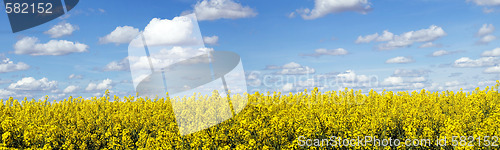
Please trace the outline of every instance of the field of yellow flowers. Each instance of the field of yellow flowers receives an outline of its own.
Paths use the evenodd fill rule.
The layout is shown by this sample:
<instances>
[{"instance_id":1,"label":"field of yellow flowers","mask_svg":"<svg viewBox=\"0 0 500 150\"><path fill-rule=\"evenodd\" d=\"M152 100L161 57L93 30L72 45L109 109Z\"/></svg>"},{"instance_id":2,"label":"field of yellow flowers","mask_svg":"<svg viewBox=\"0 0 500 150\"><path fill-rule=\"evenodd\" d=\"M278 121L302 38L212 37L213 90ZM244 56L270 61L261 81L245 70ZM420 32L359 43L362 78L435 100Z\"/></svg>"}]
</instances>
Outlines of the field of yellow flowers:
<instances>
[{"instance_id":1,"label":"field of yellow flowers","mask_svg":"<svg viewBox=\"0 0 500 150\"><path fill-rule=\"evenodd\" d=\"M425 90L409 92L371 91L367 94L352 90L320 92L316 89L295 94L269 93L256 93L247 95L248 103L240 113L233 117L207 129L201 130L191 134L181 136L175 117L175 109L182 110L182 107L196 106L205 116L222 110L205 109L214 102L221 99L199 96L194 96L183 101L168 98L143 98L131 96L126 97L106 96L87 99L71 97L63 100L50 102L46 100L2 100L0 104L0 149L11 148L25 149L29 148L60 149L200 149L308 149L312 148L331 149L343 147L350 149L388 149L392 148L405 149L499 149L495 144L494 136L500 136L500 96L498 89L500 84L497 80L497 85L469 92L455 91L430 92ZM383 139L430 139L433 143L429 145L415 145L409 146L402 144L397 147L385 147L372 143L365 145L335 145L331 143L337 139L355 139L367 136L371 136ZM312 140L305 139L330 139L330 145L319 145ZM433 142L444 138L446 145L439 145ZM182 106L177 103L187 103ZM497 137L496 144L500 145ZM491 142L485 145L485 141Z\"/></svg>"}]
</instances>

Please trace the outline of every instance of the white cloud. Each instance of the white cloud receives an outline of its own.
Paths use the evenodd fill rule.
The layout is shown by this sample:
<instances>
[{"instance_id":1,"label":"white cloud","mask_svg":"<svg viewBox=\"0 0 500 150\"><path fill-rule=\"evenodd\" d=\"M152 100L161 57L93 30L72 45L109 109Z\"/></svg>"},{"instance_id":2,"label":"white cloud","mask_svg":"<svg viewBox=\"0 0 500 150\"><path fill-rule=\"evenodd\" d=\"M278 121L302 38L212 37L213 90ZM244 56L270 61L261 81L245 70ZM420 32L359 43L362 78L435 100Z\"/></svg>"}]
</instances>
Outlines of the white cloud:
<instances>
[{"instance_id":1,"label":"white cloud","mask_svg":"<svg viewBox=\"0 0 500 150\"><path fill-rule=\"evenodd\" d=\"M43 33L48 34L53 38L57 38L65 36L71 35L74 31L79 30L79 27L75 25L73 25L69 23L61 23L57 25L55 25L50 29L47 31Z\"/></svg>"},{"instance_id":2,"label":"white cloud","mask_svg":"<svg viewBox=\"0 0 500 150\"><path fill-rule=\"evenodd\" d=\"M418 82L424 82L428 80L424 77L413 77L415 78L411 78L404 80L407 82L413 83Z\"/></svg>"},{"instance_id":3,"label":"white cloud","mask_svg":"<svg viewBox=\"0 0 500 150\"><path fill-rule=\"evenodd\" d=\"M429 42L425 43L418 47L421 48L426 48L435 47L439 47L442 45L438 44L434 44L433 42Z\"/></svg>"},{"instance_id":4,"label":"white cloud","mask_svg":"<svg viewBox=\"0 0 500 150\"><path fill-rule=\"evenodd\" d=\"M49 30L44 32L45 34L49 34L51 38L57 38L73 34L73 32L79 29L78 26L70 24L71 23L60 23L60 24L52 26Z\"/></svg>"},{"instance_id":5,"label":"white cloud","mask_svg":"<svg viewBox=\"0 0 500 150\"><path fill-rule=\"evenodd\" d=\"M72 53L87 52L88 46L77 42L73 42L64 40L51 40L47 43L37 43L39 42L38 38L34 37L25 37L15 43L14 47L15 51L13 52L16 54L27 54L35 56L42 55L64 55Z\"/></svg>"},{"instance_id":6,"label":"white cloud","mask_svg":"<svg viewBox=\"0 0 500 150\"><path fill-rule=\"evenodd\" d=\"M74 85L69 85L71 86L67 86L63 91L63 93L70 93L74 92L79 89L79 87Z\"/></svg>"},{"instance_id":7,"label":"white cloud","mask_svg":"<svg viewBox=\"0 0 500 150\"><path fill-rule=\"evenodd\" d=\"M379 41L389 41L393 39L394 38L394 34L386 30L384 30L382 35L377 38L376 40Z\"/></svg>"},{"instance_id":8,"label":"white cloud","mask_svg":"<svg viewBox=\"0 0 500 150\"><path fill-rule=\"evenodd\" d=\"M110 43L114 43L118 45L119 44L128 43L138 36L140 33L139 29L129 26L120 26L118 27L117 27L109 34L103 37L99 38L99 42L103 44Z\"/></svg>"},{"instance_id":9,"label":"white cloud","mask_svg":"<svg viewBox=\"0 0 500 150\"><path fill-rule=\"evenodd\" d=\"M414 60L412 58L408 57L399 56L397 57L391 58L386 61L385 63L395 63L399 64L408 63L414 62Z\"/></svg>"},{"instance_id":10,"label":"white cloud","mask_svg":"<svg viewBox=\"0 0 500 150\"><path fill-rule=\"evenodd\" d=\"M0 99L6 99L10 97L15 97L16 95L16 93L14 92L2 89L0 89Z\"/></svg>"},{"instance_id":11,"label":"white cloud","mask_svg":"<svg viewBox=\"0 0 500 150\"><path fill-rule=\"evenodd\" d=\"M462 89L465 91L469 90L473 90L476 86L477 85L468 84L460 81L454 80L452 81L448 81L444 83L435 83L437 82L432 83L432 85L427 88L428 90L435 91L441 91L445 90L458 91L461 89Z\"/></svg>"},{"instance_id":12,"label":"white cloud","mask_svg":"<svg viewBox=\"0 0 500 150\"><path fill-rule=\"evenodd\" d=\"M348 51L342 48L333 49L329 50L328 49L320 48L321 49L317 49L316 48L315 53L311 54L303 54L303 56L311 56L316 57L328 55L333 56L343 55L347 55L348 53Z\"/></svg>"},{"instance_id":13,"label":"white cloud","mask_svg":"<svg viewBox=\"0 0 500 150\"><path fill-rule=\"evenodd\" d=\"M367 1L369 0L315 0L315 7L311 10L307 8L305 9L300 9L296 11L300 14L301 14L302 18L307 20L319 18L331 13L338 13L347 11L351 11L358 12L364 14L365 14L371 10L371 4Z\"/></svg>"},{"instance_id":14,"label":"white cloud","mask_svg":"<svg viewBox=\"0 0 500 150\"><path fill-rule=\"evenodd\" d=\"M180 47L176 46L170 49L164 48L155 53L151 53L151 56L148 58L147 56L128 56L128 62L130 65L129 69L136 70L150 70L149 58L154 67L158 69L164 68L177 62L185 60L194 56L199 56L205 54L210 51L213 51L213 49L207 48L193 49L190 47ZM128 67L125 60L120 61L122 62L117 62L115 67L119 69L125 69ZM203 60L196 60L199 61L205 61ZM111 66L115 65L115 64L111 64Z\"/></svg>"},{"instance_id":15,"label":"white cloud","mask_svg":"<svg viewBox=\"0 0 500 150\"><path fill-rule=\"evenodd\" d=\"M500 66L495 66L487 68L484 70L484 73L500 73Z\"/></svg>"},{"instance_id":16,"label":"white cloud","mask_svg":"<svg viewBox=\"0 0 500 150\"><path fill-rule=\"evenodd\" d=\"M44 91L53 90L57 88L57 81L50 81L46 78L44 78L37 80L35 78L31 77L25 77L27 78L23 78L15 83L10 84L8 87L8 89L12 90L25 91Z\"/></svg>"},{"instance_id":17,"label":"white cloud","mask_svg":"<svg viewBox=\"0 0 500 150\"><path fill-rule=\"evenodd\" d=\"M429 42L434 41L438 39L447 35L445 31L440 27L433 25L432 25L427 29L423 29L415 31L411 31L404 33L400 35L394 36L394 38L386 43L379 45L379 49L384 50L388 50L397 48L401 48L411 46L413 43L418 42Z\"/></svg>"},{"instance_id":18,"label":"white cloud","mask_svg":"<svg viewBox=\"0 0 500 150\"><path fill-rule=\"evenodd\" d=\"M247 6L242 6L241 4L237 3L232 0L204 0L197 2L197 3L194 7L194 13L196 13L197 17L200 21L205 20L230 19L244 18L253 17L257 15L257 13L253 9Z\"/></svg>"},{"instance_id":19,"label":"white cloud","mask_svg":"<svg viewBox=\"0 0 500 150\"><path fill-rule=\"evenodd\" d=\"M109 63L105 66L103 70L106 71L128 71L130 68L127 56L126 58L125 58L120 61L113 61Z\"/></svg>"},{"instance_id":20,"label":"white cloud","mask_svg":"<svg viewBox=\"0 0 500 150\"><path fill-rule=\"evenodd\" d=\"M295 12L291 12L290 14L289 12L288 18L295 18L296 14Z\"/></svg>"},{"instance_id":21,"label":"white cloud","mask_svg":"<svg viewBox=\"0 0 500 150\"><path fill-rule=\"evenodd\" d=\"M218 36L213 36L209 37L203 37L203 40L205 44L212 45L217 45L219 38Z\"/></svg>"},{"instance_id":22,"label":"white cloud","mask_svg":"<svg viewBox=\"0 0 500 150\"><path fill-rule=\"evenodd\" d=\"M450 54L450 52L445 50L440 50L433 52L432 55L433 56L437 57L435 56L441 56Z\"/></svg>"},{"instance_id":23,"label":"white cloud","mask_svg":"<svg viewBox=\"0 0 500 150\"><path fill-rule=\"evenodd\" d=\"M355 43L368 43L374 41L383 42L387 41L386 43L382 43L377 47L381 50L387 50L406 47L412 46L411 45L416 42L425 42L421 47L426 47L437 46L431 42L438 39L447 35L447 34L442 28L432 24L429 28L415 31L410 31L399 35L395 35L389 31L385 30L381 36L377 33L371 35L363 36L359 36Z\"/></svg>"},{"instance_id":24,"label":"white cloud","mask_svg":"<svg viewBox=\"0 0 500 150\"><path fill-rule=\"evenodd\" d=\"M478 81L478 86L493 86L497 84L497 82L495 81L480 81L479 83Z\"/></svg>"},{"instance_id":25,"label":"white cloud","mask_svg":"<svg viewBox=\"0 0 500 150\"><path fill-rule=\"evenodd\" d=\"M297 63L293 62L291 62L282 66L284 67L282 68L289 69L297 68L301 67L301 65Z\"/></svg>"},{"instance_id":26,"label":"white cloud","mask_svg":"<svg viewBox=\"0 0 500 150\"><path fill-rule=\"evenodd\" d=\"M248 79L247 81L247 85L256 87L261 85L262 83L263 82L259 79Z\"/></svg>"},{"instance_id":27,"label":"white cloud","mask_svg":"<svg viewBox=\"0 0 500 150\"><path fill-rule=\"evenodd\" d=\"M299 64L294 62L291 62L282 66L280 71L276 72L277 74L290 75L298 75L309 74L313 74L315 73L315 69L307 66L303 66Z\"/></svg>"},{"instance_id":28,"label":"white cloud","mask_svg":"<svg viewBox=\"0 0 500 150\"><path fill-rule=\"evenodd\" d=\"M453 66L458 67L479 67L492 66L498 63L499 61L500 60L496 57L482 57L478 59L474 60L469 58L470 57L463 57L459 59L458 59L454 62Z\"/></svg>"},{"instance_id":29,"label":"white cloud","mask_svg":"<svg viewBox=\"0 0 500 150\"><path fill-rule=\"evenodd\" d=\"M396 90L419 90L425 87L427 79L426 78L421 76L409 78L405 78L398 76L391 76L384 79L381 84L382 85L381 89Z\"/></svg>"},{"instance_id":30,"label":"white cloud","mask_svg":"<svg viewBox=\"0 0 500 150\"><path fill-rule=\"evenodd\" d=\"M22 62L15 63L8 58L4 58L1 62L0 60L0 73L12 72L17 71L26 70L30 68L30 66Z\"/></svg>"},{"instance_id":31,"label":"white cloud","mask_svg":"<svg viewBox=\"0 0 500 150\"><path fill-rule=\"evenodd\" d=\"M171 20L167 19L153 18L145 28L143 33L146 40L147 45L150 46L167 45L171 46L188 45L202 45L203 41L202 36L198 37L199 30L195 19L190 15L175 17ZM142 47L142 45L139 46Z\"/></svg>"},{"instance_id":32,"label":"white cloud","mask_svg":"<svg viewBox=\"0 0 500 150\"><path fill-rule=\"evenodd\" d=\"M454 53L454 52L443 50L439 50L437 51L436 51L431 54L431 56L435 57L447 55Z\"/></svg>"},{"instance_id":33,"label":"white cloud","mask_svg":"<svg viewBox=\"0 0 500 150\"><path fill-rule=\"evenodd\" d=\"M368 43L373 41L379 37L378 33L373 34L364 36L358 36L357 41L356 39L355 43Z\"/></svg>"},{"instance_id":34,"label":"white cloud","mask_svg":"<svg viewBox=\"0 0 500 150\"><path fill-rule=\"evenodd\" d=\"M110 79L106 79L101 82L96 84L97 83L89 83L85 90L88 91L101 91L108 90L112 88L112 80Z\"/></svg>"},{"instance_id":35,"label":"white cloud","mask_svg":"<svg viewBox=\"0 0 500 150\"><path fill-rule=\"evenodd\" d=\"M479 30L476 35L481 37L492 33L494 32L495 28L492 24L483 24L483 25Z\"/></svg>"},{"instance_id":36,"label":"white cloud","mask_svg":"<svg viewBox=\"0 0 500 150\"><path fill-rule=\"evenodd\" d=\"M82 79L83 78L82 75L78 75L72 74L67 77L70 79Z\"/></svg>"},{"instance_id":37,"label":"white cloud","mask_svg":"<svg viewBox=\"0 0 500 150\"><path fill-rule=\"evenodd\" d=\"M453 81L451 81L445 82L445 86L451 87L452 86L458 86L464 84L462 82L455 80Z\"/></svg>"},{"instance_id":38,"label":"white cloud","mask_svg":"<svg viewBox=\"0 0 500 150\"><path fill-rule=\"evenodd\" d=\"M483 6L496 6L500 5L500 0L465 0L468 2L472 2L476 4L476 5Z\"/></svg>"},{"instance_id":39,"label":"white cloud","mask_svg":"<svg viewBox=\"0 0 500 150\"><path fill-rule=\"evenodd\" d=\"M355 43L368 43L374 41L380 41L378 42L385 41L389 41L393 39L394 38L394 34L388 31L389 30L384 30L382 34L382 35L378 36L380 35L377 33L369 35L363 36L358 36L357 41L356 39Z\"/></svg>"},{"instance_id":40,"label":"white cloud","mask_svg":"<svg viewBox=\"0 0 500 150\"><path fill-rule=\"evenodd\" d=\"M388 77L387 79L386 77L382 83L382 85L388 85L392 86L397 85L403 85L404 81L402 77Z\"/></svg>"},{"instance_id":41,"label":"white cloud","mask_svg":"<svg viewBox=\"0 0 500 150\"><path fill-rule=\"evenodd\" d=\"M337 75L337 78L341 80L339 81L346 82L365 82L369 80L369 77L365 75L358 75L352 70L348 70L344 72Z\"/></svg>"},{"instance_id":42,"label":"white cloud","mask_svg":"<svg viewBox=\"0 0 500 150\"><path fill-rule=\"evenodd\" d=\"M252 71L247 73L246 72L246 77L247 85L255 87L260 86L262 84L262 80L260 79L259 78L261 74L261 72L259 71Z\"/></svg>"},{"instance_id":43,"label":"white cloud","mask_svg":"<svg viewBox=\"0 0 500 150\"><path fill-rule=\"evenodd\" d=\"M287 84L283 85L282 89L284 92L288 92L293 90L294 88L293 84L291 83L285 83Z\"/></svg>"},{"instance_id":44,"label":"white cloud","mask_svg":"<svg viewBox=\"0 0 500 150\"><path fill-rule=\"evenodd\" d=\"M481 56L489 57L493 57L500 56L500 47L498 48L496 48L490 51L487 51L483 52Z\"/></svg>"},{"instance_id":45,"label":"white cloud","mask_svg":"<svg viewBox=\"0 0 500 150\"><path fill-rule=\"evenodd\" d=\"M495 28L492 24L483 24L483 25L479 30L476 35L480 37L479 41L477 41L477 44L487 44L497 39L496 36L490 34L494 32Z\"/></svg>"},{"instance_id":46,"label":"white cloud","mask_svg":"<svg viewBox=\"0 0 500 150\"><path fill-rule=\"evenodd\" d=\"M487 44L497 39L496 36L492 35L488 35L484 36L481 38L480 39L477 43L478 44Z\"/></svg>"},{"instance_id":47,"label":"white cloud","mask_svg":"<svg viewBox=\"0 0 500 150\"><path fill-rule=\"evenodd\" d=\"M425 75L427 75L430 71L422 69L396 69L393 74L393 76L406 77L419 77Z\"/></svg>"}]
</instances>

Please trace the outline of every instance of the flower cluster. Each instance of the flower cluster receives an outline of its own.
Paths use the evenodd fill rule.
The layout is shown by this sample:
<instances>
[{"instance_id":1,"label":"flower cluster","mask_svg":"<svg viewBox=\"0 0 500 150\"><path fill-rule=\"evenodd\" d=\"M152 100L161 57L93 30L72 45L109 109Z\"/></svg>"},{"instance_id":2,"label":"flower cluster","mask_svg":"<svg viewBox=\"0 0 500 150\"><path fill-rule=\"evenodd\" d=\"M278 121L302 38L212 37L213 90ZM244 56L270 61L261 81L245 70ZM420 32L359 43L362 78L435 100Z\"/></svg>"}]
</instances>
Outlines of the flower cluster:
<instances>
[{"instance_id":1,"label":"flower cluster","mask_svg":"<svg viewBox=\"0 0 500 150\"><path fill-rule=\"evenodd\" d=\"M497 80L497 85L482 90L478 88L471 92L453 91L431 92L425 90L409 92L371 91L366 94L351 90L321 92L315 89L298 93L255 93L237 97L219 96L217 92L210 96L195 95L182 98L145 98L134 96L119 97L106 95L89 99L70 97L63 100L49 102L47 96L45 100L25 100L19 101L12 98L0 102L0 149L6 148L83 149L232 149L298 149L321 148L312 146L304 147L299 145L298 137L302 136L311 139L327 139L332 136L348 139L354 139L360 136L373 136L382 139L429 139L433 141L443 137L449 138L445 147L441 147L434 144L412 147L401 146L397 149L474 149L489 148L476 141L470 143L474 147L451 147L452 136L471 136L475 137L500 136L500 95L498 91L500 84ZM352 149L378 149L377 145L367 145L368 147L353 146ZM218 107L223 102L229 102L228 107ZM185 135L180 132L186 128L190 131ZM244 103L235 103L239 99L245 99ZM221 117L214 120L206 119L214 116ZM243 109L235 112L234 107Z\"/></svg>"}]
</instances>

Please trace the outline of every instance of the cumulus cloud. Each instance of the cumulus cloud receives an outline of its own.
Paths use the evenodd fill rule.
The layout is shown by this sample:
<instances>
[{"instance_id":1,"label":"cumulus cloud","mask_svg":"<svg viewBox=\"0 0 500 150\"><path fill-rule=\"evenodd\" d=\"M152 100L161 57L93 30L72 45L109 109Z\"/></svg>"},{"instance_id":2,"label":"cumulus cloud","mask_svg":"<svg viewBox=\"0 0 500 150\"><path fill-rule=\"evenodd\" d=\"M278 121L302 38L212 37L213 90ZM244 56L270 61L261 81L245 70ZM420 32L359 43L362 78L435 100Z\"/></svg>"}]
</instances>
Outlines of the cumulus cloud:
<instances>
[{"instance_id":1,"label":"cumulus cloud","mask_svg":"<svg viewBox=\"0 0 500 150\"><path fill-rule=\"evenodd\" d=\"M205 20L230 19L233 19L253 17L257 15L257 12L253 9L247 6L242 6L241 4L237 3L232 0L204 0L197 2L195 6L194 7L194 12L197 16L198 20L202 21Z\"/></svg>"},{"instance_id":2,"label":"cumulus cloud","mask_svg":"<svg viewBox=\"0 0 500 150\"><path fill-rule=\"evenodd\" d=\"M429 70L421 69L396 69L393 74L392 76L401 77L418 77L426 75L430 73L430 71Z\"/></svg>"},{"instance_id":3,"label":"cumulus cloud","mask_svg":"<svg viewBox=\"0 0 500 150\"><path fill-rule=\"evenodd\" d=\"M430 55L435 57L439 56L442 56L450 54L451 52L444 50L439 50L434 52Z\"/></svg>"},{"instance_id":4,"label":"cumulus cloud","mask_svg":"<svg viewBox=\"0 0 500 150\"><path fill-rule=\"evenodd\" d=\"M445 31L440 27L433 25L426 29L422 29L420 30L407 32L400 35L396 36L391 40L386 43L381 44L378 49L385 50L406 47L411 46L413 43L418 42L430 42L445 36L447 35Z\"/></svg>"},{"instance_id":5,"label":"cumulus cloud","mask_svg":"<svg viewBox=\"0 0 500 150\"><path fill-rule=\"evenodd\" d=\"M426 43L425 43L419 46L419 48L424 48L437 47L441 47L441 45L439 44L435 44L432 42L428 42Z\"/></svg>"},{"instance_id":6,"label":"cumulus cloud","mask_svg":"<svg viewBox=\"0 0 500 150\"><path fill-rule=\"evenodd\" d=\"M365 75L359 75L354 72L356 71L351 70L347 70L346 72L340 73L336 76L339 81L344 82L364 82L369 81L369 77Z\"/></svg>"},{"instance_id":7,"label":"cumulus cloud","mask_svg":"<svg viewBox=\"0 0 500 150\"><path fill-rule=\"evenodd\" d=\"M99 38L99 42L103 44L110 43L114 43L118 45L119 44L128 43L133 40L136 36L140 34L140 33L139 29L129 26L118 26L120 27L116 27L112 32L107 35L103 37Z\"/></svg>"},{"instance_id":8,"label":"cumulus cloud","mask_svg":"<svg viewBox=\"0 0 500 150\"><path fill-rule=\"evenodd\" d=\"M377 33L371 35L363 36L359 36L355 43L368 43L373 41L384 42L378 46L378 50L390 50L392 49L408 47L412 45L417 42L423 43L427 44L428 43L436 40L447 35L447 34L440 26L432 25L428 28L415 31L410 31L399 35L395 35L389 31L385 31L381 36Z\"/></svg>"},{"instance_id":9,"label":"cumulus cloud","mask_svg":"<svg viewBox=\"0 0 500 150\"><path fill-rule=\"evenodd\" d=\"M84 77L82 75L78 75L72 74L67 77L70 79L81 79Z\"/></svg>"},{"instance_id":10,"label":"cumulus cloud","mask_svg":"<svg viewBox=\"0 0 500 150\"><path fill-rule=\"evenodd\" d=\"M421 76L415 77L407 77L395 76L391 76L386 78L381 82L382 87L380 87L380 89L395 90L418 90L424 88L426 85L427 80L426 78Z\"/></svg>"},{"instance_id":11,"label":"cumulus cloud","mask_svg":"<svg viewBox=\"0 0 500 150\"><path fill-rule=\"evenodd\" d=\"M476 44L487 44L497 39L496 36L490 34L494 32L495 28L492 24L483 24L483 25L476 34L479 38L480 37L479 41L476 42Z\"/></svg>"},{"instance_id":12,"label":"cumulus cloud","mask_svg":"<svg viewBox=\"0 0 500 150\"><path fill-rule=\"evenodd\" d=\"M369 43L373 41L379 37L378 33L373 34L364 36L358 36L357 41L356 39L355 43Z\"/></svg>"},{"instance_id":13,"label":"cumulus cloud","mask_svg":"<svg viewBox=\"0 0 500 150\"><path fill-rule=\"evenodd\" d=\"M415 77L413 78L409 78L404 81L412 83L419 82L424 82L428 80L424 77Z\"/></svg>"},{"instance_id":14,"label":"cumulus cloud","mask_svg":"<svg viewBox=\"0 0 500 150\"><path fill-rule=\"evenodd\" d=\"M146 42L148 46L169 46L192 45L203 45L203 40L200 32L196 20L194 20L194 15L187 15L185 16L174 17L172 20L167 19L153 18L145 28L143 32ZM144 45L138 45L141 47Z\"/></svg>"},{"instance_id":15,"label":"cumulus cloud","mask_svg":"<svg viewBox=\"0 0 500 150\"><path fill-rule=\"evenodd\" d=\"M21 91L46 91L53 90L57 88L57 81L50 81L46 78L44 78L37 80L35 78L31 77L25 77L18 81L9 85L8 88L8 89L12 90Z\"/></svg>"},{"instance_id":16,"label":"cumulus cloud","mask_svg":"<svg viewBox=\"0 0 500 150\"><path fill-rule=\"evenodd\" d=\"M444 55L449 55L462 52L463 51L457 51L459 50L455 51L439 50L437 51L435 51L431 54L429 55L433 57L446 56Z\"/></svg>"},{"instance_id":17,"label":"cumulus cloud","mask_svg":"<svg viewBox=\"0 0 500 150\"><path fill-rule=\"evenodd\" d=\"M79 87L74 85L69 85L71 86L67 86L63 91L63 93L72 93L79 89Z\"/></svg>"},{"instance_id":18,"label":"cumulus cloud","mask_svg":"<svg viewBox=\"0 0 500 150\"><path fill-rule=\"evenodd\" d=\"M447 81L443 83L434 82L428 87L425 88L432 91L441 91L445 90L458 91L461 89L466 90L464 91L471 90L472 90L477 86L472 84L467 84L467 83L456 80L451 80L453 81Z\"/></svg>"},{"instance_id":19,"label":"cumulus cloud","mask_svg":"<svg viewBox=\"0 0 500 150\"><path fill-rule=\"evenodd\" d=\"M302 18L307 20L316 19L324 16L331 13L337 13L349 11L360 12L358 13L364 14L368 13L372 8L371 7L371 3L367 0L315 0L315 7L311 10L308 8L303 9L299 9L298 8L297 13L301 14Z\"/></svg>"},{"instance_id":20,"label":"cumulus cloud","mask_svg":"<svg viewBox=\"0 0 500 150\"><path fill-rule=\"evenodd\" d=\"M190 47L181 47L175 46L170 49L164 48L155 53L151 53L151 57L143 56L130 56L127 58L130 65L129 68L133 70L150 70L149 58L155 68L159 69L164 68L177 62L179 62L195 56L200 56L214 50L210 48L204 48L194 49ZM121 61L109 64L107 64L116 69L126 69L128 66L125 59ZM208 61L208 59L204 60L194 60L196 63L202 61ZM107 68L110 69L112 68Z\"/></svg>"},{"instance_id":21,"label":"cumulus cloud","mask_svg":"<svg viewBox=\"0 0 500 150\"><path fill-rule=\"evenodd\" d=\"M88 46L84 44L76 42L77 43L73 42L64 40L51 40L47 43L37 43L39 42L38 38L34 37L25 37L15 43L14 47L15 51L13 52L16 54L26 54L35 56L42 55L66 55L72 53L76 53L87 52L88 50Z\"/></svg>"},{"instance_id":22,"label":"cumulus cloud","mask_svg":"<svg viewBox=\"0 0 500 150\"><path fill-rule=\"evenodd\" d=\"M446 83L444 85L449 87L452 86L456 86L464 84L463 83L459 81L455 80L453 81L444 82Z\"/></svg>"},{"instance_id":23,"label":"cumulus cloud","mask_svg":"<svg viewBox=\"0 0 500 150\"><path fill-rule=\"evenodd\" d=\"M290 14L289 12L288 18L295 18L296 14L295 12L291 12Z\"/></svg>"},{"instance_id":24,"label":"cumulus cloud","mask_svg":"<svg viewBox=\"0 0 500 150\"><path fill-rule=\"evenodd\" d=\"M71 35L74 31L79 30L79 27L75 25L73 25L69 23L61 23L57 25L55 25L50 29L47 31L43 33L48 34L53 38L57 38L65 36Z\"/></svg>"},{"instance_id":25,"label":"cumulus cloud","mask_svg":"<svg viewBox=\"0 0 500 150\"><path fill-rule=\"evenodd\" d=\"M492 66L498 63L499 63L499 59L496 57L482 57L478 59L471 59L468 57L464 57L457 59L453 64L454 67L479 67Z\"/></svg>"},{"instance_id":26,"label":"cumulus cloud","mask_svg":"<svg viewBox=\"0 0 500 150\"><path fill-rule=\"evenodd\" d=\"M281 67L278 67L282 70L277 71L276 74L291 75L296 75L311 74L315 73L315 69L307 66L303 66L299 64L294 62L291 62L286 64Z\"/></svg>"},{"instance_id":27,"label":"cumulus cloud","mask_svg":"<svg viewBox=\"0 0 500 150\"><path fill-rule=\"evenodd\" d=\"M382 83L382 85L402 85L403 83L404 82L402 77L388 77L387 79L386 77Z\"/></svg>"},{"instance_id":28,"label":"cumulus cloud","mask_svg":"<svg viewBox=\"0 0 500 150\"><path fill-rule=\"evenodd\" d=\"M382 35L378 36L380 35L377 33L369 35L363 36L358 36L357 41L356 39L355 43L369 43L373 41L380 41L378 42L385 41L389 41L393 39L394 38L394 34L388 31L389 30L384 30L382 34Z\"/></svg>"},{"instance_id":29,"label":"cumulus cloud","mask_svg":"<svg viewBox=\"0 0 500 150\"><path fill-rule=\"evenodd\" d=\"M500 47L498 48L496 48L490 51L486 51L482 53L482 56L487 57L493 57L500 56Z\"/></svg>"},{"instance_id":30,"label":"cumulus cloud","mask_svg":"<svg viewBox=\"0 0 500 150\"><path fill-rule=\"evenodd\" d=\"M410 63L415 61L412 58L408 57L399 56L397 57L391 58L386 61L385 63L392 64L396 63L399 64Z\"/></svg>"},{"instance_id":31,"label":"cumulus cloud","mask_svg":"<svg viewBox=\"0 0 500 150\"><path fill-rule=\"evenodd\" d=\"M262 84L262 80L259 78L261 73L258 71L252 71L248 73L247 72L246 77L247 85L255 87L260 86Z\"/></svg>"},{"instance_id":32,"label":"cumulus cloud","mask_svg":"<svg viewBox=\"0 0 500 150\"><path fill-rule=\"evenodd\" d=\"M16 96L16 93L15 92L2 89L0 89L0 99L7 99L8 97L12 97Z\"/></svg>"},{"instance_id":33,"label":"cumulus cloud","mask_svg":"<svg viewBox=\"0 0 500 150\"><path fill-rule=\"evenodd\" d=\"M219 38L218 36L212 36L208 37L203 37L203 40L205 44L212 45L217 45Z\"/></svg>"},{"instance_id":34,"label":"cumulus cloud","mask_svg":"<svg viewBox=\"0 0 500 150\"><path fill-rule=\"evenodd\" d=\"M492 33L494 32L495 28L492 24L483 24L483 25L479 30L476 35L481 37Z\"/></svg>"},{"instance_id":35,"label":"cumulus cloud","mask_svg":"<svg viewBox=\"0 0 500 150\"><path fill-rule=\"evenodd\" d=\"M368 43L373 41L384 42L378 46L378 50L389 50L399 48L409 47L414 43L419 42L424 43L425 46L422 45L421 47L436 46L431 43L429 43L447 35L443 28L439 27L435 25L432 25L428 28L415 31L410 31L399 35L395 35L389 31L385 31L381 36L377 33L365 36L359 36L355 43Z\"/></svg>"},{"instance_id":36,"label":"cumulus cloud","mask_svg":"<svg viewBox=\"0 0 500 150\"><path fill-rule=\"evenodd\" d=\"M484 70L484 73L500 73L500 66L495 66L487 68Z\"/></svg>"},{"instance_id":37,"label":"cumulus cloud","mask_svg":"<svg viewBox=\"0 0 500 150\"><path fill-rule=\"evenodd\" d=\"M12 72L26 70L30 68L30 66L22 62L15 63L8 58L4 58L1 62L0 60L0 73Z\"/></svg>"},{"instance_id":38,"label":"cumulus cloud","mask_svg":"<svg viewBox=\"0 0 500 150\"><path fill-rule=\"evenodd\" d=\"M87 87L84 89L87 91L99 91L108 90L112 88L112 80L110 79L106 79L101 82L99 83L89 83Z\"/></svg>"},{"instance_id":39,"label":"cumulus cloud","mask_svg":"<svg viewBox=\"0 0 500 150\"><path fill-rule=\"evenodd\" d=\"M348 51L342 48L333 49L329 50L328 49L320 48L321 49L316 49L314 53L310 54L302 54L302 56L308 56L317 57L329 55L330 56L347 55L348 53Z\"/></svg>"},{"instance_id":40,"label":"cumulus cloud","mask_svg":"<svg viewBox=\"0 0 500 150\"><path fill-rule=\"evenodd\" d=\"M130 68L128 59L127 57L119 61L113 61L109 63L105 66L103 70L106 71L129 71Z\"/></svg>"},{"instance_id":41,"label":"cumulus cloud","mask_svg":"<svg viewBox=\"0 0 500 150\"><path fill-rule=\"evenodd\" d=\"M487 44L497 39L496 36L492 35L487 35L482 37L481 37L479 41L478 40L477 44Z\"/></svg>"},{"instance_id":42,"label":"cumulus cloud","mask_svg":"<svg viewBox=\"0 0 500 150\"><path fill-rule=\"evenodd\" d=\"M286 83L286 84L282 86L282 91L287 92L289 92L293 90L294 89L294 85L291 83Z\"/></svg>"}]
</instances>

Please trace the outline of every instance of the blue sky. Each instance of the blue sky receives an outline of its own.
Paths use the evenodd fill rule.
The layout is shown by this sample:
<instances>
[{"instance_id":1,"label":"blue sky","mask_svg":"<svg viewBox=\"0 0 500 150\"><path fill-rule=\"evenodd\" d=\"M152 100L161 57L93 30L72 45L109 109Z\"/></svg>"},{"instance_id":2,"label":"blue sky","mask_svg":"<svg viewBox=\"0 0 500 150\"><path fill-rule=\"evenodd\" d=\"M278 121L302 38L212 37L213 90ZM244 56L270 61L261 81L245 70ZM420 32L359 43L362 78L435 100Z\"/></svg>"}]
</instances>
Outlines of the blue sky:
<instances>
[{"instance_id":1,"label":"blue sky","mask_svg":"<svg viewBox=\"0 0 500 150\"><path fill-rule=\"evenodd\" d=\"M126 96L135 92L127 61L129 37L138 31L143 31L153 18L170 19L192 12L196 13L201 34L206 39L205 46L217 50L233 51L241 56L246 75L249 92L262 91L271 91L294 92L317 87L324 91L342 89L346 87L367 91L373 89L380 91L384 89L399 91L408 91L424 89L433 91L450 90L460 90L470 91L477 87L484 87L494 85L496 80L500 79L500 45L497 40L498 32L495 28L500 24L500 2L496 0L383 0L379 1L365 0L300 0L278 1L191 0L150 1L139 2L126 0L122 1L80 1L76 7L65 15L42 25L17 33L12 33L6 12L0 15L0 39L0 98L17 97L39 98L47 95L54 99L76 96L88 97L102 95L105 89L111 90L113 94Z\"/></svg>"}]
</instances>

